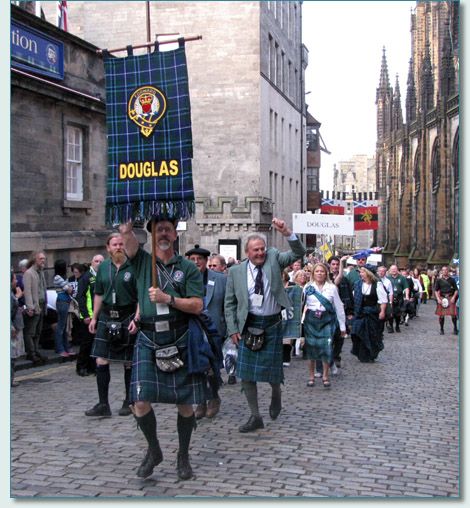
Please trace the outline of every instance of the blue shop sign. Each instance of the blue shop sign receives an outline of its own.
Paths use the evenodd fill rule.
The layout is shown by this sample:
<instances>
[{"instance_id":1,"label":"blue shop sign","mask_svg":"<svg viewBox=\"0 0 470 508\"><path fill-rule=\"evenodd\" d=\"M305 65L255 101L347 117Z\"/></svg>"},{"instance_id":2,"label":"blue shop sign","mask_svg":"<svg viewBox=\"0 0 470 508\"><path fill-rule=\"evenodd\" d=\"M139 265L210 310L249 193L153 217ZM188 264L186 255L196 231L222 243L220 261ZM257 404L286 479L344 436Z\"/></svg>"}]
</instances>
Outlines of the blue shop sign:
<instances>
[{"instance_id":1,"label":"blue shop sign","mask_svg":"<svg viewBox=\"0 0 470 508\"><path fill-rule=\"evenodd\" d=\"M32 28L23 25L15 21L11 21L11 66L30 71L61 80L64 78L64 50L63 43L52 38Z\"/></svg>"}]
</instances>

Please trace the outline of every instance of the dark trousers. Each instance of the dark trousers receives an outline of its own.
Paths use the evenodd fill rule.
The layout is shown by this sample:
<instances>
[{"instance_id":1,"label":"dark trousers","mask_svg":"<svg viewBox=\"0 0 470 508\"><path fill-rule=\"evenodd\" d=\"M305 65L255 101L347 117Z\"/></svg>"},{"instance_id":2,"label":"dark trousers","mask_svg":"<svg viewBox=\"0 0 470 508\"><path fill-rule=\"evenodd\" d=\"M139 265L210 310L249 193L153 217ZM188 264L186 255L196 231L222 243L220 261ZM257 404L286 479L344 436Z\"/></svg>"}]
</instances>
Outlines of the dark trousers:
<instances>
[{"instance_id":1,"label":"dark trousers","mask_svg":"<svg viewBox=\"0 0 470 508\"><path fill-rule=\"evenodd\" d=\"M28 316L25 312L24 316L24 329L23 334L24 338L25 350L28 357L37 356L39 353L39 343L41 335L43 324L43 311L38 315Z\"/></svg>"},{"instance_id":2,"label":"dark trousers","mask_svg":"<svg viewBox=\"0 0 470 508\"><path fill-rule=\"evenodd\" d=\"M291 360L292 344L283 344L283 363L290 363Z\"/></svg>"},{"instance_id":3,"label":"dark trousers","mask_svg":"<svg viewBox=\"0 0 470 508\"><path fill-rule=\"evenodd\" d=\"M93 341L95 336L88 331L88 326L82 321L80 321L80 344L79 351L77 355L77 362L76 367L77 371L84 369L91 373L95 373L96 367L95 358L90 357Z\"/></svg>"}]
</instances>

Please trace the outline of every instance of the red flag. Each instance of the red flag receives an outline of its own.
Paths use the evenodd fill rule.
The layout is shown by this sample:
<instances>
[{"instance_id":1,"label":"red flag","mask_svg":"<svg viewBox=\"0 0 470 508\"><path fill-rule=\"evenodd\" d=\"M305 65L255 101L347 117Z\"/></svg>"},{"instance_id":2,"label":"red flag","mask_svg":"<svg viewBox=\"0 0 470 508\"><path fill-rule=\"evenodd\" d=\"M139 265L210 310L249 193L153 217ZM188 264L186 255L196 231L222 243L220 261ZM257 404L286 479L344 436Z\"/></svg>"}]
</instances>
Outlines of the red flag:
<instances>
[{"instance_id":1,"label":"red flag","mask_svg":"<svg viewBox=\"0 0 470 508\"><path fill-rule=\"evenodd\" d=\"M344 206L323 204L325 205L321 205L321 213L324 214L344 215Z\"/></svg>"},{"instance_id":2,"label":"red flag","mask_svg":"<svg viewBox=\"0 0 470 508\"><path fill-rule=\"evenodd\" d=\"M357 232L357 230L378 230L378 206L354 206L354 228Z\"/></svg>"},{"instance_id":3,"label":"red flag","mask_svg":"<svg viewBox=\"0 0 470 508\"><path fill-rule=\"evenodd\" d=\"M68 31L67 24L67 0L57 1L57 23L58 27L65 31Z\"/></svg>"}]
</instances>

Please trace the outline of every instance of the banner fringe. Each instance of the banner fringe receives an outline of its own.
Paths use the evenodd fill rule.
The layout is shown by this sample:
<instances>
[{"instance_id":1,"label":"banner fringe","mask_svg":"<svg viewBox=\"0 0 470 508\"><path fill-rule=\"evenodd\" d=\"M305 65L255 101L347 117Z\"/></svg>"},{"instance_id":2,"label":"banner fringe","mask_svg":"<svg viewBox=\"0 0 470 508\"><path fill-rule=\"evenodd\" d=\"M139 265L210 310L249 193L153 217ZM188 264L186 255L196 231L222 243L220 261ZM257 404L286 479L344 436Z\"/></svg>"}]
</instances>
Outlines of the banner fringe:
<instances>
[{"instance_id":1,"label":"banner fringe","mask_svg":"<svg viewBox=\"0 0 470 508\"><path fill-rule=\"evenodd\" d=\"M142 201L140 202L126 203L115 205L106 205L105 217L107 226L115 227L120 224L128 222L130 220L134 222L145 222L149 220L154 216L165 216L182 220L186 220L194 216L195 212L195 201Z\"/></svg>"}]
</instances>

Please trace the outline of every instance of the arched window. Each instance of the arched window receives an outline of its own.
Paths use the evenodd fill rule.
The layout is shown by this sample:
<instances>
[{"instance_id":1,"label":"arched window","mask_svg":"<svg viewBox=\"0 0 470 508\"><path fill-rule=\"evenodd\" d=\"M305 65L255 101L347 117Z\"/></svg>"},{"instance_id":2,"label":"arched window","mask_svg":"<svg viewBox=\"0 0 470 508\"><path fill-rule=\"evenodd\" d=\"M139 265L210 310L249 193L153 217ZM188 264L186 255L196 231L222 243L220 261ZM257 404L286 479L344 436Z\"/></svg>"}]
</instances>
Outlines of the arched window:
<instances>
[{"instance_id":1,"label":"arched window","mask_svg":"<svg viewBox=\"0 0 470 508\"><path fill-rule=\"evenodd\" d=\"M400 198L403 194L405 189L406 182L406 179L404 163L404 157L402 156L400 163L399 169L400 173L400 180L399 178L400 184L400 193L399 191Z\"/></svg>"},{"instance_id":2,"label":"arched window","mask_svg":"<svg viewBox=\"0 0 470 508\"><path fill-rule=\"evenodd\" d=\"M439 141L437 138L434 143L432 151L431 164L432 189L432 193L436 193L439 187L441 170L440 163L440 148Z\"/></svg>"},{"instance_id":3,"label":"arched window","mask_svg":"<svg viewBox=\"0 0 470 508\"><path fill-rule=\"evenodd\" d=\"M452 155L453 172L454 182L454 187L457 191L459 187L459 131L458 128L454 139Z\"/></svg>"},{"instance_id":4,"label":"arched window","mask_svg":"<svg viewBox=\"0 0 470 508\"><path fill-rule=\"evenodd\" d=\"M415 195L419 194L420 188L420 149L418 148L415 155L413 170L414 183L415 187Z\"/></svg>"}]
</instances>

